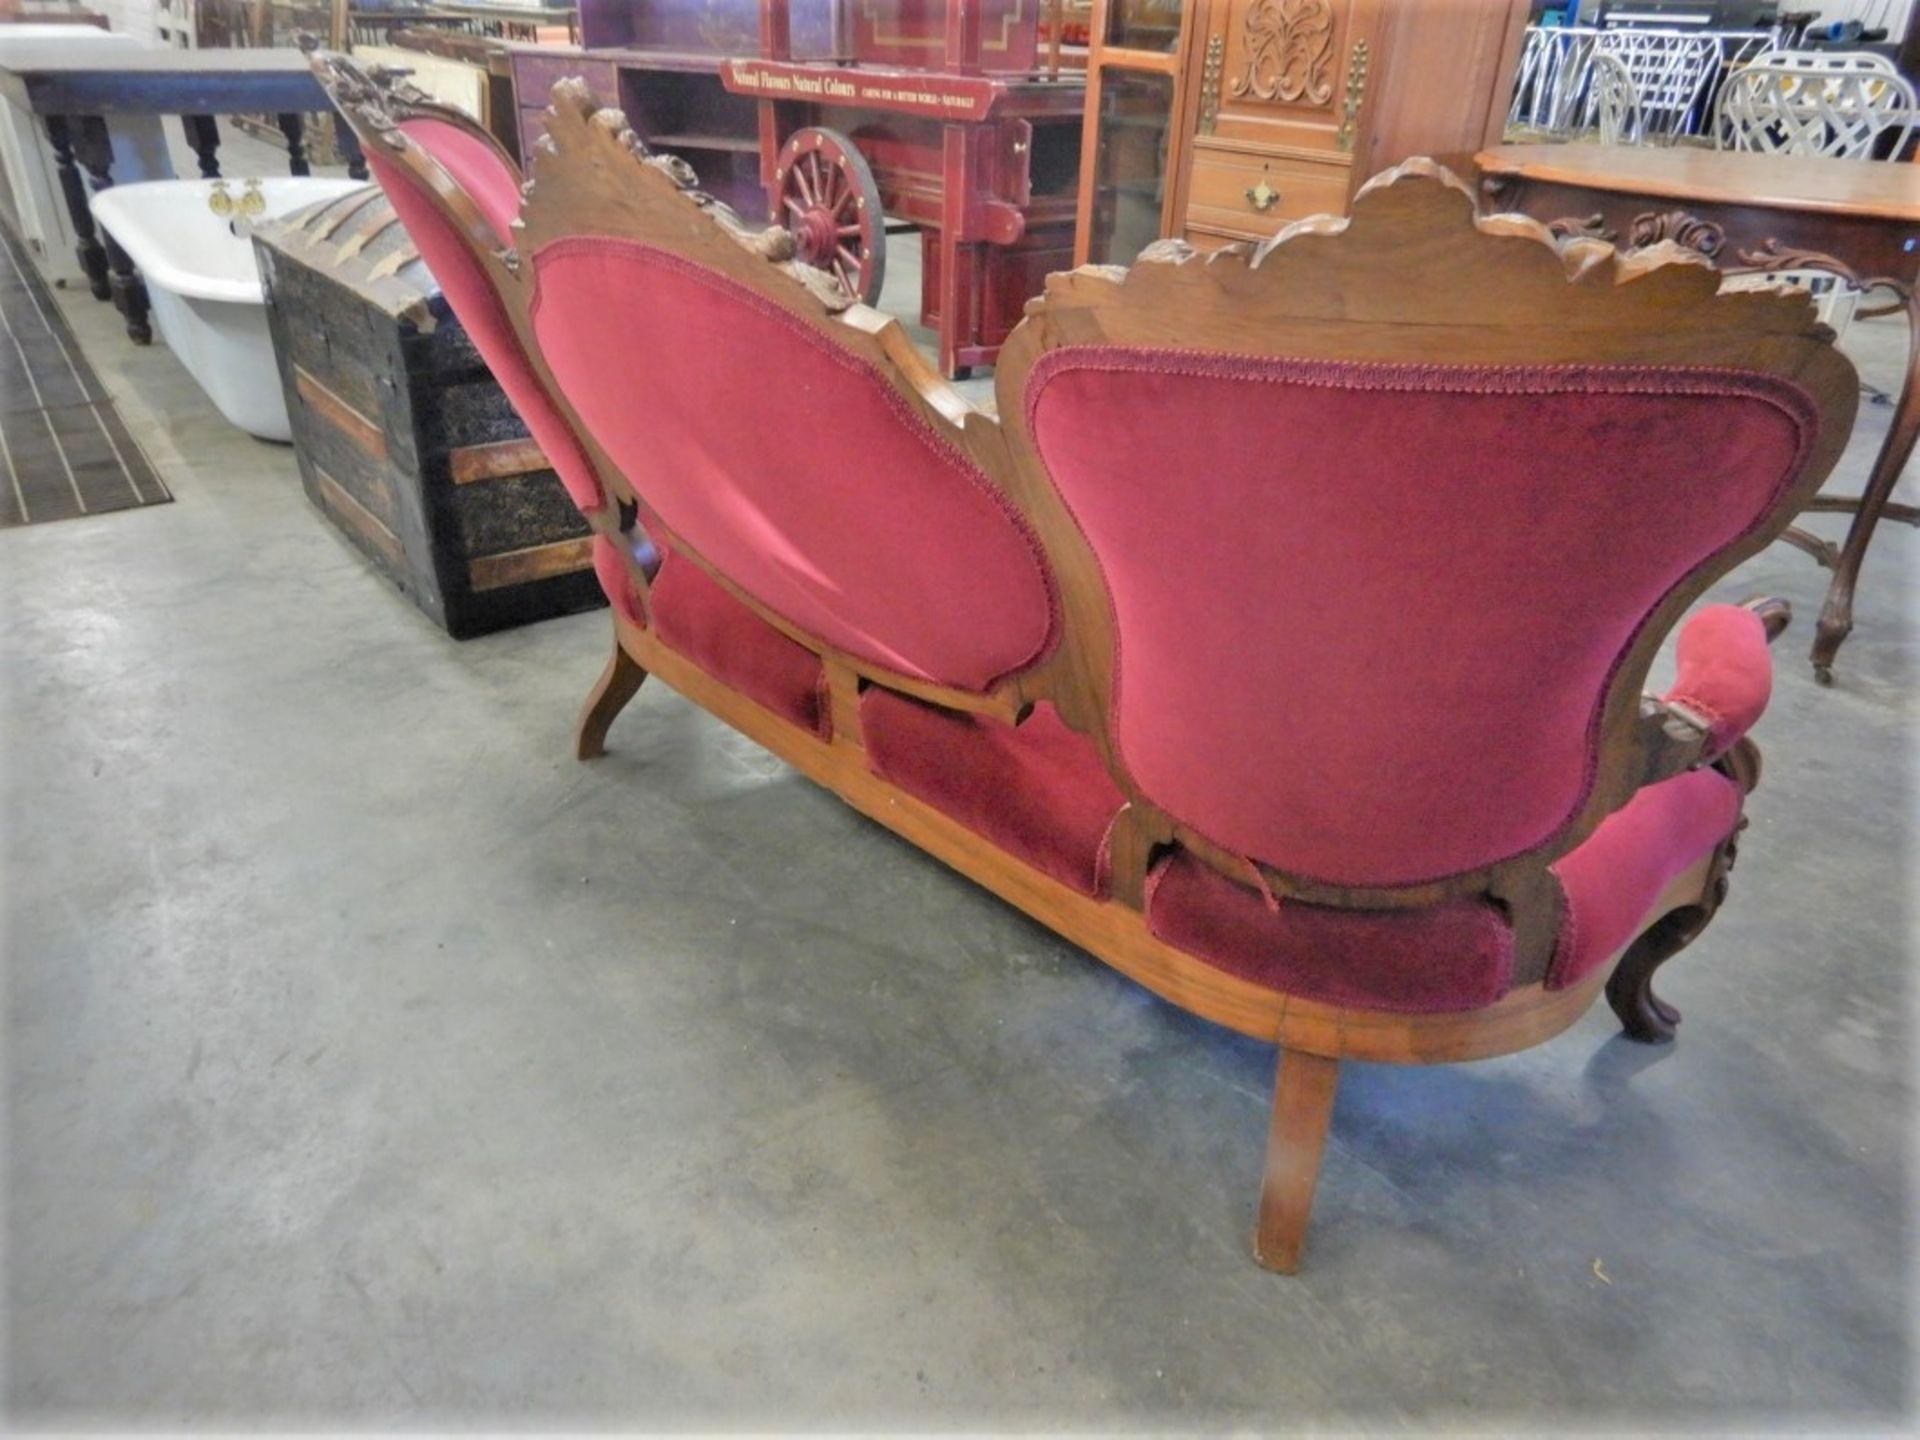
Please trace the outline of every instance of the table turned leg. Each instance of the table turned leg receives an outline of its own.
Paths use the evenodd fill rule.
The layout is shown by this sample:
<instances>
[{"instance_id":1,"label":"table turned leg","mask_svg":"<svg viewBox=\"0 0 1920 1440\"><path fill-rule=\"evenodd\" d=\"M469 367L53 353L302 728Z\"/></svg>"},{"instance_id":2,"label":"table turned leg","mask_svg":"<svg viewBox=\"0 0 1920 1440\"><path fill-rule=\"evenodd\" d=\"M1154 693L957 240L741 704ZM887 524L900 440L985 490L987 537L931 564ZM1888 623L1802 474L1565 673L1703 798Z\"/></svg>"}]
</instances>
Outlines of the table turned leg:
<instances>
[{"instance_id":1,"label":"table turned leg","mask_svg":"<svg viewBox=\"0 0 1920 1440\"><path fill-rule=\"evenodd\" d=\"M304 143L304 117L298 113L281 113L276 116L278 127L287 141L289 173L294 176L309 176L311 169Z\"/></svg>"},{"instance_id":2,"label":"table turned leg","mask_svg":"<svg viewBox=\"0 0 1920 1440\"><path fill-rule=\"evenodd\" d=\"M110 281L110 295L126 322L127 335L135 344L151 343L152 333L148 320L149 304L146 289L129 256L109 231L104 231L103 240ZM112 143L105 119L99 115L80 118L75 151L96 193L111 188Z\"/></svg>"},{"instance_id":3,"label":"table turned leg","mask_svg":"<svg viewBox=\"0 0 1920 1440\"><path fill-rule=\"evenodd\" d=\"M357 136L348 123L336 112L333 118L333 123L338 149L345 161L349 178L364 181L369 178L369 171Z\"/></svg>"},{"instance_id":4,"label":"table turned leg","mask_svg":"<svg viewBox=\"0 0 1920 1440\"><path fill-rule=\"evenodd\" d=\"M215 117L211 115L182 115L181 120L188 143L195 153L202 179L217 179L221 174L218 157L220 141Z\"/></svg>"},{"instance_id":5,"label":"table turned leg","mask_svg":"<svg viewBox=\"0 0 1920 1440\"><path fill-rule=\"evenodd\" d=\"M69 122L66 116L49 115L44 118L45 129L55 157L59 181L77 240L76 255L94 298L105 301L111 298L108 260L91 215L86 186L77 164Z\"/></svg>"},{"instance_id":6,"label":"table turned leg","mask_svg":"<svg viewBox=\"0 0 1920 1440\"><path fill-rule=\"evenodd\" d=\"M1832 668L1839 649L1852 629L1854 592L1870 541L1920 436L1920 291L1910 289L1902 295L1909 328L1909 348L1904 379L1886 439L1875 462L1848 534L1840 549L1816 631L1810 657L1816 678L1822 684L1832 684Z\"/></svg>"}]
</instances>

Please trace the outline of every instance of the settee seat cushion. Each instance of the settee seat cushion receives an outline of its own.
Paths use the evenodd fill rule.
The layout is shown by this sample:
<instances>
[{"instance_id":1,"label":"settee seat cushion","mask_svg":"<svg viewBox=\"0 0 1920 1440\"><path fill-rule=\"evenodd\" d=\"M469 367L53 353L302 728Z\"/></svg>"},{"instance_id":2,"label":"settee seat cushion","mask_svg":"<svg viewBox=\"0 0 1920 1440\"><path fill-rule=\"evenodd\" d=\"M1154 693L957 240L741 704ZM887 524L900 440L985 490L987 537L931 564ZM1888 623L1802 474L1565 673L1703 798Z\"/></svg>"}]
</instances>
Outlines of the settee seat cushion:
<instances>
[{"instance_id":1,"label":"settee seat cushion","mask_svg":"<svg viewBox=\"0 0 1920 1440\"><path fill-rule=\"evenodd\" d=\"M1177 852L1159 863L1147 881L1148 926L1158 938L1236 977L1295 996L1329 1004L1406 1013L1430 1013L1471 1009L1491 1003L1508 990L1513 968L1512 931L1502 912L1489 902L1474 899L1404 910L1351 910L1284 900L1278 903L1234 881L1185 852Z\"/></svg>"},{"instance_id":2,"label":"settee seat cushion","mask_svg":"<svg viewBox=\"0 0 1920 1440\"><path fill-rule=\"evenodd\" d=\"M753 612L692 561L668 551L649 589L657 638L697 666L776 715L814 733L824 733L828 710L823 700L824 674L820 659Z\"/></svg>"},{"instance_id":3,"label":"settee seat cushion","mask_svg":"<svg viewBox=\"0 0 1920 1440\"><path fill-rule=\"evenodd\" d=\"M1277 905L1182 852L1163 860L1149 878L1146 915L1156 936L1228 973L1275 990L1323 1003L1405 1013L1436 1013L1476 1008L1496 1001L1510 987L1514 961L1511 930L1502 912L1489 902L1471 899L1411 910L1346 910L1282 899ZM1720 843L1740 819L1739 788L1716 771L1702 769L1647 787L1552 868L1567 902L1548 984L1557 989L1584 979L1631 940L1666 886Z\"/></svg>"},{"instance_id":4,"label":"settee seat cushion","mask_svg":"<svg viewBox=\"0 0 1920 1440\"><path fill-rule=\"evenodd\" d=\"M876 773L1057 880L1089 896L1105 895L1108 881L1107 839L1113 822L1125 802L1090 741L1072 731L1043 703L1019 726L927 705L882 688L869 688L861 698L861 716L870 763Z\"/></svg>"}]
</instances>

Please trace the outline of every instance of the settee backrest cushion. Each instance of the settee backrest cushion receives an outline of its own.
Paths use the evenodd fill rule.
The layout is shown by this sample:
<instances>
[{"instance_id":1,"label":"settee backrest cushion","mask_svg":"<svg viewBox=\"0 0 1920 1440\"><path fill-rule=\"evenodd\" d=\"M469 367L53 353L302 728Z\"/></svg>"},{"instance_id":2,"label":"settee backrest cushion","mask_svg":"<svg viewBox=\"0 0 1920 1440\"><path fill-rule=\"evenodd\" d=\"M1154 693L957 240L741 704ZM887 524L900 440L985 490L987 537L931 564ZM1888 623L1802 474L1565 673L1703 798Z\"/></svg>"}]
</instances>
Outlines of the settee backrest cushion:
<instances>
[{"instance_id":1,"label":"settee backrest cushion","mask_svg":"<svg viewBox=\"0 0 1920 1440\"><path fill-rule=\"evenodd\" d=\"M467 243L403 165L382 157L376 144L367 148L368 165L465 331L560 478L574 504L585 512L602 507L600 487L590 462L568 424L552 404L530 364L495 289ZM504 164L489 151L486 157L504 171Z\"/></svg>"},{"instance_id":2,"label":"settee backrest cushion","mask_svg":"<svg viewBox=\"0 0 1920 1440\"><path fill-rule=\"evenodd\" d=\"M1241 357L1112 346L1064 346L1039 360L1026 391L1027 425L1052 479L1097 557L1112 609L1116 645L1109 722L1122 763L1144 796L1210 840L1290 874L1339 885L1398 887L1465 873L1533 850L1578 816L1597 774L1601 717L1611 679L1653 609L1694 569L1760 524L1799 469L1816 423L1812 403L1798 387L1764 374L1674 367L1455 366Z\"/></svg>"},{"instance_id":3,"label":"settee backrest cushion","mask_svg":"<svg viewBox=\"0 0 1920 1440\"><path fill-rule=\"evenodd\" d=\"M636 240L570 236L541 246L532 257L538 284L532 320L542 355L581 421L672 535L748 596L805 634L860 660L912 678L979 693L1037 661L1054 643L1057 605L1037 540L988 479L913 409L879 370L776 303L729 276Z\"/></svg>"},{"instance_id":4,"label":"settee backrest cushion","mask_svg":"<svg viewBox=\"0 0 1920 1440\"><path fill-rule=\"evenodd\" d=\"M517 175L486 137L443 119L427 116L415 116L400 120L396 128L427 152L470 197L483 214L503 247L512 244L512 226L520 211L520 189Z\"/></svg>"}]
</instances>

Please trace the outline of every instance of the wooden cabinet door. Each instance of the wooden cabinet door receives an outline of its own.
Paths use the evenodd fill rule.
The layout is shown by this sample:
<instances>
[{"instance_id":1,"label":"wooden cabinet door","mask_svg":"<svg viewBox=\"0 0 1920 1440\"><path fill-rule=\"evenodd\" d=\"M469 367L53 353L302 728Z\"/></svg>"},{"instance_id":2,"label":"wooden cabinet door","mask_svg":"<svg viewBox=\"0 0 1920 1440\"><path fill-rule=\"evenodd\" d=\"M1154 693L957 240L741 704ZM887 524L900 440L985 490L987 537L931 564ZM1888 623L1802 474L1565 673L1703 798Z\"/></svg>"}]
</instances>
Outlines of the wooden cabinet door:
<instances>
[{"instance_id":1,"label":"wooden cabinet door","mask_svg":"<svg viewBox=\"0 0 1920 1440\"><path fill-rule=\"evenodd\" d=\"M1341 208L1352 187L1354 150L1362 122L1361 108L1379 45L1380 0L1206 0L1191 63L1196 65L1198 101L1184 193L1187 227L1217 237L1260 237L1303 215Z\"/></svg>"}]
</instances>

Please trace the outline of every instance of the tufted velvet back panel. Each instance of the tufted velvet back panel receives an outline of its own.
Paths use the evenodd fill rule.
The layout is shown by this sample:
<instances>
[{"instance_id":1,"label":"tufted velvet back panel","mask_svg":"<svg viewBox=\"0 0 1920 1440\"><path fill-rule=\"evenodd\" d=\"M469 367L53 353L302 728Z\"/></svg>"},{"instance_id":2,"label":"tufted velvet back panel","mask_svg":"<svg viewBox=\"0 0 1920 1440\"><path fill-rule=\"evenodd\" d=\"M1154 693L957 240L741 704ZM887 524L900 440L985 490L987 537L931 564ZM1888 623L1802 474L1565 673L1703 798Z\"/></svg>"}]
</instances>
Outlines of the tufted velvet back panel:
<instances>
[{"instance_id":1,"label":"tufted velvet back panel","mask_svg":"<svg viewBox=\"0 0 1920 1440\"><path fill-rule=\"evenodd\" d=\"M756 601L829 646L912 677L977 692L1037 661L1051 645L1058 625L1052 588L1036 538L991 483L911 409L876 368L732 278L632 240L570 237L544 246L532 258L539 283L533 321L542 353L582 421L670 532Z\"/></svg>"},{"instance_id":2,"label":"tufted velvet back panel","mask_svg":"<svg viewBox=\"0 0 1920 1440\"><path fill-rule=\"evenodd\" d=\"M1602 703L1613 674L1653 609L1691 570L1759 524L1798 470L1815 423L1813 405L1799 389L1767 376L1724 371L1597 367L1458 367L1205 356L1179 352L1067 346L1037 364L1026 393L1029 433L1099 559L1117 628L1112 728L1125 766L1149 798L1215 842L1296 875L1340 885L1395 886L1455 875L1520 854L1548 838L1579 812L1595 780Z\"/></svg>"}]
</instances>

